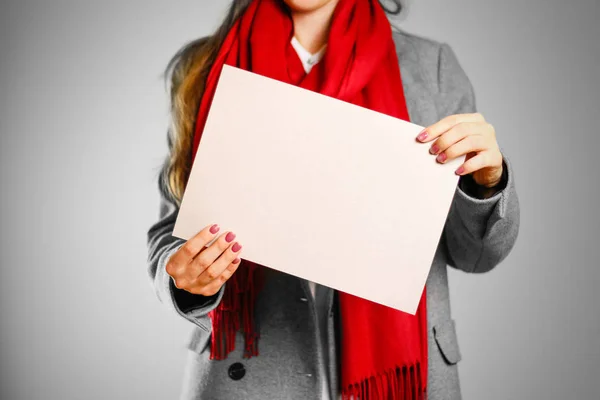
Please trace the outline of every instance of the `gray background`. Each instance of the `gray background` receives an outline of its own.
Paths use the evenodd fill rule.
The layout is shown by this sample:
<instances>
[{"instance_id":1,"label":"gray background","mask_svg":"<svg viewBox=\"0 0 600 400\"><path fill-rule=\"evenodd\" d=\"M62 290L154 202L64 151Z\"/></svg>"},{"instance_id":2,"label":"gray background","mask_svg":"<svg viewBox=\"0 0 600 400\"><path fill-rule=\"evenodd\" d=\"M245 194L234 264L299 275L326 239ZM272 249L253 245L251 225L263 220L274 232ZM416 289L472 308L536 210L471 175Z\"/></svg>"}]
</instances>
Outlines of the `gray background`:
<instances>
[{"instance_id":1,"label":"gray background","mask_svg":"<svg viewBox=\"0 0 600 400\"><path fill-rule=\"evenodd\" d=\"M1 399L173 399L179 391L189 323L165 310L155 298L146 275L145 233L158 214L156 173L166 151L167 97L160 74L169 57L186 41L209 32L223 12L226 1L55 1L11 0L0 4L1 249L0 254L1 369L0 395ZM600 293L598 183L597 153L600 143L597 127L600 99L600 2L596 0L563 1L481 0L413 0L398 24L409 31L450 43L475 86L480 111L496 126L500 144L513 161L522 208L520 239L509 258L493 272L477 276L451 272L451 295L463 358L460 367L464 399L600 399Z\"/></svg>"}]
</instances>

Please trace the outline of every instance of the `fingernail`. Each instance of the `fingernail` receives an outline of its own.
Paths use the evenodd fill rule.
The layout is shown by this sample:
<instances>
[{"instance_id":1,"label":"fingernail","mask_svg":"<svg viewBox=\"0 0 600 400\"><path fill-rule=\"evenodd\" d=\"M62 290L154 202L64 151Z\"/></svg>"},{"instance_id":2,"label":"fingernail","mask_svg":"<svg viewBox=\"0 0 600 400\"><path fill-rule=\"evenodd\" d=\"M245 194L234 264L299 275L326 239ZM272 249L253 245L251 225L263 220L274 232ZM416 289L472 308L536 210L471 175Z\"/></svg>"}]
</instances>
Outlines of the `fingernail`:
<instances>
[{"instance_id":1,"label":"fingernail","mask_svg":"<svg viewBox=\"0 0 600 400\"><path fill-rule=\"evenodd\" d=\"M241 259L239 258L237 258L231 263L236 264L240 263Z\"/></svg>"},{"instance_id":2,"label":"fingernail","mask_svg":"<svg viewBox=\"0 0 600 400\"><path fill-rule=\"evenodd\" d=\"M458 168L455 172L457 175L461 175L464 171L464 167L462 166Z\"/></svg>"},{"instance_id":3,"label":"fingernail","mask_svg":"<svg viewBox=\"0 0 600 400\"><path fill-rule=\"evenodd\" d=\"M431 146L430 151L431 154L437 154L438 150L439 152L439 147L435 144Z\"/></svg>"},{"instance_id":4,"label":"fingernail","mask_svg":"<svg viewBox=\"0 0 600 400\"><path fill-rule=\"evenodd\" d=\"M428 133L424 130L417 136L417 140L422 141L426 139L428 135Z\"/></svg>"},{"instance_id":5,"label":"fingernail","mask_svg":"<svg viewBox=\"0 0 600 400\"><path fill-rule=\"evenodd\" d=\"M215 234L219 231L220 227L216 224L215 224L211 226L210 231L211 234Z\"/></svg>"},{"instance_id":6,"label":"fingernail","mask_svg":"<svg viewBox=\"0 0 600 400\"><path fill-rule=\"evenodd\" d=\"M440 153L442 154L439 154L436 158L437 161L441 163L442 163L447 159L447 155L444 153Z\"/></svg>"},{"instance_id":7,"label":"fingernail","mask_svg":"<svg viewBox=\"0 0 600 400\"><path fill-rule=\"evenodd\" d=\"M235 239L236 235L232 232L228 232L225 238L226 242L229 243L233 241Z\"/></svg>"},{"instance_id":8,"label":"fingernail","mask_svg":"<svg viewBox=\"0 0 600 400\"><path fill-rule=\"evenodd\" d=\"M238 243L236 242L232 247L232 251L235 252L237 252L241 250L242 246Z\"/></svg>"}]
</instances>

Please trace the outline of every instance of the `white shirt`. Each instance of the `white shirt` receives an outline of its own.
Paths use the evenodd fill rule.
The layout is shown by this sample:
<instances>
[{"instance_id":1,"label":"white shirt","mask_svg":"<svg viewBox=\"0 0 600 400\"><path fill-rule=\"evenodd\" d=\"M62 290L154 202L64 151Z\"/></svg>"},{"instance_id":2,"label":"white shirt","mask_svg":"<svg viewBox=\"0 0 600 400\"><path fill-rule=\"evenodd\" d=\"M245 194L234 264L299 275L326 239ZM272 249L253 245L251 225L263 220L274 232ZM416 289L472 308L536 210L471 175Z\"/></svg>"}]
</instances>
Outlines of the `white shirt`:
<instances>
[{"instance_id":1,"label":"white shirt","mask_svg":"<svg viewBox=\"0 0 600 400\"><path fill-rule=\"evenodd\" d=\"M296 37L292 37L291 43L302 63L305 71L308 74L312 69L323 57L327 45L325 45L316 53L312 54L302 46ZM329 380L326 372L323 367L320 372L324 382L322 395L324 400L330 400L329 391ZM310 290L314 299L315 299L316 289L316 283L309 281ZM322 339L320 344L323 352L328 352L327 344L322 342ZM326 312L326 310L317 309L317 321L322 321L319 317L319 313ZM319 326L319 330L325 330L327 326ZM318 335L322 338L326 335ZM339 396L340 400L341 396Z\"/></svg>"},{"instance_id":2,"label":"white shirt","mask_svg":"<svg viewBox=\"0 0 600 400\"><path fill-rule=\"evenodd\" d=\"M291 41L292 45L299 57L302 62L305 72L309 73L314 65L316 65L322 58L325 52L327 46L326 44L316 53L312 54L302 46L298 40L294 36Z\"/></svg>"}]
</instances>

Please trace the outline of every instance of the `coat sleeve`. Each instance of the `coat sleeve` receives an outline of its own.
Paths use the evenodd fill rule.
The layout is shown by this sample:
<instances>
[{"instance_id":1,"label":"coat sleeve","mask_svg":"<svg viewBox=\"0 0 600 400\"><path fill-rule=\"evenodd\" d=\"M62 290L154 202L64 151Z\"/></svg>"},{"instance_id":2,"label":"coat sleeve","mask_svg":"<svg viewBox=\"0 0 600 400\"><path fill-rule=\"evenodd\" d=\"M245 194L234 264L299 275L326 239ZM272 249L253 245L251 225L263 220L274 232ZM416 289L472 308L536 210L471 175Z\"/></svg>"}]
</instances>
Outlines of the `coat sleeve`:
<instances>
[{"instance_id":1,"label":"coat sleeve","mask_svg":"<svg viewBox=\"0 0 600 400\"><path fill-rule=\"evenodd\" d=\"M506 258L514 246L518 235L520 219L520 209L514 179L513 165L502 151L505 172L501 190L490 197L484 198L474 195L472 191L467 190L469 177L461 177L456 191L442 235L442 244L446 247L449 265L463 271L477 273L489 271ZM438 81L439 97L438 108L441 117L456 114L477 112L473 87L452 50L447 44L441 44L438 67Z\"/></svg>"},{"instance_id":2,"label":"coat sleeve","mask_svg":"<svg viewBox=\"0 0 600 400\"><path fill-rule=\"evenodd\" d=\"M225 285L214 295L209 297L192 294L176 287L172 278L166 271L166 265L171 257L186 241L182 239L172 236L174 226L180 208L169 196L164 186L162 178L165 170L163 166L159 180L160 203L158 220L153 223L147 232L148 262L148 272L151 282L160 302L187 320L205 329L209 328L209 321L208 312L217 307L223 296Z\"/></svg>"}]
</instances>

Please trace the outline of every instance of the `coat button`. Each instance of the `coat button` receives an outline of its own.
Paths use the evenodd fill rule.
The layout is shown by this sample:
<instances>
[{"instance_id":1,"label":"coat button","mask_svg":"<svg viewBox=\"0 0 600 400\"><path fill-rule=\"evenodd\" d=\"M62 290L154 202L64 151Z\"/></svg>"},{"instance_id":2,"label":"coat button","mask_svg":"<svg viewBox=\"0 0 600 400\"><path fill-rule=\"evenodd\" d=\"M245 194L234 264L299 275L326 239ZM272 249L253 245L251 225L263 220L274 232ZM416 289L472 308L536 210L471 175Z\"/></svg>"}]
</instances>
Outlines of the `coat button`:
<instances>
[{"instance_id":1,"label":"coat button","mask_svg":"<svg viewBox=\"0 0 600 400\"><path fill-rule=\"evenodd\" d=\"M242 379L245 375L245 368L243 364L238 362L236 362L229 367L228 372L229 377L233 380L238 380Z\"/></svg>"}]
</instances>

